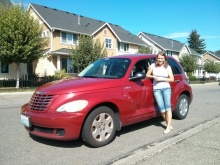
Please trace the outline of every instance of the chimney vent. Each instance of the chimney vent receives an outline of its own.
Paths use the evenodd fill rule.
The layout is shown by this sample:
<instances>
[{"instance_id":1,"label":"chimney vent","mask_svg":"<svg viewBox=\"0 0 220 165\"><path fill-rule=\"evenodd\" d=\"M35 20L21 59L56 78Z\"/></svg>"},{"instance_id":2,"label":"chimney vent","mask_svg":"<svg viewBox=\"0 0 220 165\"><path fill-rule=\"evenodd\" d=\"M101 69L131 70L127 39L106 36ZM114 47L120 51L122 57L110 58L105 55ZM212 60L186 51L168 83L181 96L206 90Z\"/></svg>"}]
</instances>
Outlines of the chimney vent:
<instances>
[{"instance_id":1,"label":"chimney vent","mask_svg":"<svg viewBox=\"0 0 220 165\"><path fill-rule=\"evenodd\" d=\"M80 25L80 15L78 15L78 25Z\"/></svg>"}]
</instances>

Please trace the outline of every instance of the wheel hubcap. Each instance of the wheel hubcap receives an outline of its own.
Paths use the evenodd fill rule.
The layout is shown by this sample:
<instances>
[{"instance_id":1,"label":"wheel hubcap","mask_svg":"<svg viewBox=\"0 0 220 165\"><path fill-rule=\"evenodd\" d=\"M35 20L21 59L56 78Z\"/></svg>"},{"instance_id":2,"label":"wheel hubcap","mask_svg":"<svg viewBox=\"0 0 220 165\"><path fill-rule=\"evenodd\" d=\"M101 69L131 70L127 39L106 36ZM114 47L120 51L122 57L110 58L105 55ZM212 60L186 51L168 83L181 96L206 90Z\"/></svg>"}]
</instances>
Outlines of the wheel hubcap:
<instances>
[{"instance_id":1,"label":"wheel hubcap","mask_svg":"<svg viewBox=\"0 0 220 165\"><path fill-rule=\"evenodd\" d=\"M108 114L106 113L102 113L98 115L94 120L92 124L92 129L91 127L92 131L91 129L92 133L92 135L94 138L96 140L101 142L106 140L107 139L108 139L111 134L113 130L113 121L112 117Z\"/></svg>"},{"instance_id":2,"label":"wheel hubcap","mask_svg":"<svg viewBox=\"0 0 220 165\"><path fill-rule=\"evenodd\" d=\"M185 116L188 110L188 102L185 98L181 100L180 102L179 111L180 109L180 114L183 116Z\"/></svg>"}]
</instances>

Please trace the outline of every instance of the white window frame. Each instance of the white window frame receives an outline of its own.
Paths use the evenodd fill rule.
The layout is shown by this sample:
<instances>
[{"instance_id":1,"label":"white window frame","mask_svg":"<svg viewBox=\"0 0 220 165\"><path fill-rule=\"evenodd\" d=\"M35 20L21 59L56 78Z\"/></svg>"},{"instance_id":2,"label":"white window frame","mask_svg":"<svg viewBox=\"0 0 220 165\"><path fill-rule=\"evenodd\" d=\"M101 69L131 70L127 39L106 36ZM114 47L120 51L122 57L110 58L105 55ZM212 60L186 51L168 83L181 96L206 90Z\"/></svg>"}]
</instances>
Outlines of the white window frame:
<instances>
[{"instance_id":1,"label":"white window frame","mask_svg":"<svg viewBox=\"0 0 220 165\"><path fill-rule=\"evenodd\" d=\"M110 38L105 38L105 47L108 49L112 49L113 47L113 40Z\"/></svg>"},{"instance_id":2,"label":"white window frame","mask_svg":"<svg viewBox=\"0 0 220 165\"><path fill-rule=\"evenodd\" d=\"M61 43L65 44L76 45L77 43L77 35L75 34L73 34L65 32L62 32L60 33ZM64 36L65 34L65 38L63 38ZM75 37L75 41L74 39Z\"/></svg>"},{"instance_id":3,"label":"white window frame","mask_svg":"<svg viewBox=\"0 0 220 165\"><path fill-rule=\"evenodd\" d=\"M46 30L42 32L42 37L50 37L50 33L49 30Z\"/></svg>"},{"instance_id":4,"label":"white window frame","mask_svg":"<svg viewBox=\"0 0 220 165\"><path fill-rule=\"evenodd\" d=\"M128 43L118 42L119 46L117 47L119 48L118 51L122 51L127 52L129 51L130 45Z\"/></svg>"}]
</instances>

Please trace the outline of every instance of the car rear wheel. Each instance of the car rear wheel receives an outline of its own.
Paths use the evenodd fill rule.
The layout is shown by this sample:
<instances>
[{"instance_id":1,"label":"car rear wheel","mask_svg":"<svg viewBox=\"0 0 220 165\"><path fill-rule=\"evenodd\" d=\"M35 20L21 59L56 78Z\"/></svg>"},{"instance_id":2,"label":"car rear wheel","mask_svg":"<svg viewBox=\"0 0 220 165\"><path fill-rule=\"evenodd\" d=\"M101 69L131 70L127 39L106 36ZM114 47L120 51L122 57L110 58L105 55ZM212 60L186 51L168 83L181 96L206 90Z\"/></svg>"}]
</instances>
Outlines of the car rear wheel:
<instances>
[{"instance_id":1,"label":"car rear wheel","mask_svg":"<svg viewBox=\"0 0 220 165\"><path fill-rule=\"evenodd\" d=\"M189 109L189 98L184 94L182 94L178 99L178 100L175 111L173 112L174 116L178 118L179 119L185 119L188 113Z\"/></svg>"},{"instance_id":2,"label":"car rear wheel","mask_svg":"<svg viewBox=\"0 0 220 165\"><path fill-rule=\"evenodd\" d=\"M109 143L115 138L116 128L116 120L114 112L108 107L104 106L102 106L97 108L93 111L91 113L87 118L83 126L82 133L82 138L89 146L97 148L108 144Z\"/></svg>"}]
</instances>

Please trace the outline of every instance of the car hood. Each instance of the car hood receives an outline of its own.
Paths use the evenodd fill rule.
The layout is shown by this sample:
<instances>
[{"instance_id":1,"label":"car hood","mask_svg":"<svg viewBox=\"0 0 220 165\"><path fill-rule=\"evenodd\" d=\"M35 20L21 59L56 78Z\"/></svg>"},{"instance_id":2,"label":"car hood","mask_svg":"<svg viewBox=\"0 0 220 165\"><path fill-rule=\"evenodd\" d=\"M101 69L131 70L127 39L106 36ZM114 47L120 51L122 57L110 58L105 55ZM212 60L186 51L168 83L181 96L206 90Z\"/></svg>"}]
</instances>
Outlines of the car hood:
<instances>
[{"instance_id":1,"label":"car hood","mask_svg":"<svg viewBox=\"0 0 220 165\"><path fill-rule=\"evenodd\" d=\"M43 85L36 90L37 93L41 93L42 94L46 93L55 94L74 93L78 92L87 91L98 90L106 88L112 88L120 86L121 86L122 79L111 79L93 78L81 78L77 77L77 78L68 79L64 79L51 82Z\"/></svg>"}]
</instances>

